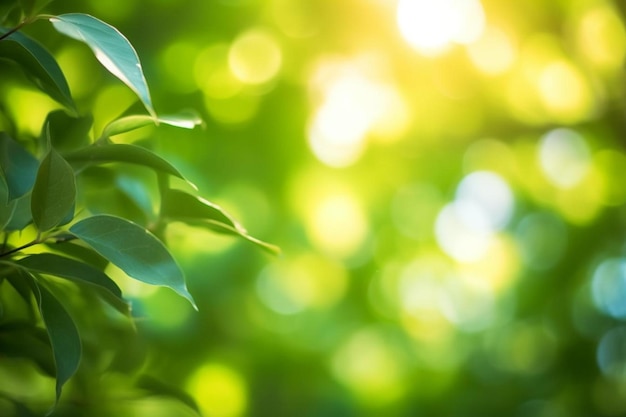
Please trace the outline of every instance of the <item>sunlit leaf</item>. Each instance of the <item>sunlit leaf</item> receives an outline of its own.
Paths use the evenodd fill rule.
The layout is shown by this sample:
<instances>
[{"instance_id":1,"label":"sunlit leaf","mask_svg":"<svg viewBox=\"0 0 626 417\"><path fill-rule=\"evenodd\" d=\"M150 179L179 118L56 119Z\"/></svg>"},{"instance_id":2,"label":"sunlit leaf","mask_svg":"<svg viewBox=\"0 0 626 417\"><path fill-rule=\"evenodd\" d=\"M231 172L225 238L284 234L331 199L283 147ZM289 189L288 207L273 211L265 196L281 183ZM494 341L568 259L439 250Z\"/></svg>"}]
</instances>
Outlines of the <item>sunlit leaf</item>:
<instances>
[{"instance_id":1,"label":"sunlit leaf","mask_svg":"<svg viewBox=\"0 0 626 417\"><path fill-rule=\"evenodd\" d=\"M35 184L33 188L31 199L31 209L34 222L40 231L46 231L56 226L67 217L69 211L73 209L76 196L76 187L74 173L70 165L52 148L42 162L40 166Z\"/></svg>"},{"instance_id":2,"label":"sunlit leaf","mask_svg":"<svg viewBox=\"0 0 626 417\"><path fill-rule=\"evenodd\" d=\"M60 152L72 150L89 144L89 133L94 119L91 115L76 117L69 115L64 110L56 110L49 113L44 124L42 135L49 134L51 143L54 148ZM46 141L42 141L44 144Z\"/></svg>"},{"instance_id":3,"label":"sunlit leaf","mask_svg":"<svg viewBox=\"0 0 626 417\"><path fill-rule=\"evenodd\" d=\"M37 159L27 151L19 144L3 132L0 132L0 167L4 174L8 188L8 201L11 201L28 193L32 188L35 181L39 165Z\"/></svg>"},{"instance_id":4,"label":"sunlit leaf","mask_svg":"<svg viewBox=\"0 0 626 417\"><path fill-rule=\"evenodd\" d=\"M65 257L54 254L46 253L41 253L28 256L17 261L16 263L26 268L32 272L51 275L67 279L82 284L87 284L98 291L101 296L121 313L129 315L129 306L127 302L123 300L121 291L115 282L109 278L106 274L90 265Z\"/></svg>"},{"instance_id":5,"label":"sunlit leaf","mask_svg":"<svg viewBox=\"0 0 626 417\"><path fill-rule=\"evenodd\" d=\"M136 115L126 116L111 122L103 129L102 137L109 137L134 130L142 127L159 123L181 128L191 129L203 123L202 119L196 114L192 112L183 112L179 114L169 115L165 115L159 116L156 120L154 117L146 115Z\"/></svg>"},{"instance_id":6,"label":"sunlit leaf","mask_svg":"<svg viewBox=\"0 0 626 417\"><path fill-rule=\"evenodd\" d=\"M85 43L90 47L101 64L114 75L131 88L139 97L151 115L155 116L148 88L137 53L125 36L112 26L92 16L78 13L70 13L49 18L56 30L70 37Z\"/></svg>"},{"instance_id":7,"label":"sunlit leaf","mask_svg":"<svg viewBox=\"0 0 626 417\"><path fill-rule=\"evenodd\" d=\"M280 249L274 245L259 240L249 235L245 229L228 215L222 208L217 205L200 198L179 190L167 189L162 194L162 200L161 215L167 220L184 222L188 224L205 228L219 233L235 235L242 237L252 243L274 254L280 253Z\"/></svg>"},{"instance_id":8,"label":"sunlit leaf","mask_svg":"<svg viewBox=\"0 0 626 417\"><path fill-rule=\"evenodd\" d=\"M36 296L36 300L50 339L56 366L56 396L57 402L60 397L63 386L76 371L80 362L82 351L81 343L78 331L74 322L63 306L56 298L53 294L31 277L31 282Z\"/></svg>"},{"instance_id":9,"label":"sunlit leaf","mask_svg":"<svg viewBox=\"0 0 626 417\"><path fill-rule=\"evenodd\" d=\"M81 164L94 165L117 162L127 163L141 165L149 168L167 173L183 179L185 179L178 170L162 158L147 149L138 146L127 144L106 144L86 147L63 155L67 161L73 164Z\"/></svg>"},{"instance_id":10,"label":"sunlit leaf","mask_svg":"<svg viewBox=\"0 0 626 417\"><path fill-rule=\"evenodd\" d=\"M15 62L26 77L32 80L39 89L47 94L52 98L68 108L75 111L75 106L67 82L63 73L55 59L45 48L36 41L19 32L14 32L6 38L0 41L0 57ZM0 33L6 33L6 29L0 27Z\"/></svg>"},{"instance_id":11,"label":"sunlit leaf","mask_svg":"<svg viewBox=\"0 0 626 417\"><path fill-rule=\"evenodd\" d=\"M193 299L187 289L182 271L172 256L164 245L148 231L134 223L120 218L108 215L96 215L80 221L69 228L71 232L131 277L150 284L169 287L190 301L195 306Z\"/></svg>"}]
</instances>

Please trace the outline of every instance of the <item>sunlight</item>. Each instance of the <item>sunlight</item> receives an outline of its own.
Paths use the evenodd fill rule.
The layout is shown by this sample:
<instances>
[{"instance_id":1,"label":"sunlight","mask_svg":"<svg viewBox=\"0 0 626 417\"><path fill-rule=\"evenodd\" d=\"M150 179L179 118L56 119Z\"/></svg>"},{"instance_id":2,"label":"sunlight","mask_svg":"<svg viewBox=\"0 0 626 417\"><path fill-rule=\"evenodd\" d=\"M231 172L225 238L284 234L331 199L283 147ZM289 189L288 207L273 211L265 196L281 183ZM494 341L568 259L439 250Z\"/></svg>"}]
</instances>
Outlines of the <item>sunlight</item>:
<instances>
[{"instance_id":1,"label":"sunlight","mask_svg":"<svg viewBox=\"0 0 626 417\"><path fill-rule=\"evenodd\" d=\"M435 55L442 52L452 43L467 44L477 41L485 27L485 16L481 3L477 0L441 0L437 1L421 0L400 0L397 9L397 23L403 37L417 50L427 55Z\"/></svg>"},{"instance_id":2,"label":"sunlight","mask_svg":"<svg viewBox=\"0 0 626 417\"><path fill-rule=\"evenodd\" d=\"M244 377L231 368L219 363L210 363L197 370L188 383L188 388L190 392L196 400L204 415L208 417L236 417L244 415L247 405L247 392Z\"/></svg>"}]
</instances>

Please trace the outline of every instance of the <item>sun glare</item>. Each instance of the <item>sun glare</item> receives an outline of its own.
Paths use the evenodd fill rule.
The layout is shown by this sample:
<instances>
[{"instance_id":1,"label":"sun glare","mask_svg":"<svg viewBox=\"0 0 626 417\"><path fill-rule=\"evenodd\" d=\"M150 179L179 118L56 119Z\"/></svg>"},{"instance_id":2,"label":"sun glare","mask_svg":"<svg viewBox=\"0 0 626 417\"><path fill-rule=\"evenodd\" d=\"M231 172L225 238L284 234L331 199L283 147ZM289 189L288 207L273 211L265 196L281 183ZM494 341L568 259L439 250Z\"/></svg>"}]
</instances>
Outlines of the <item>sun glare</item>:
<instances>
[{"instance_id":1,"label":"sun glare","mask_svg":"<svg viewBox=\"0 0 626 417\"><path fill-rule=\"evenodd\" d=\"M430 55L435 55L442 52L453 43L469 44L477 40L481 35L485 26L485 13L479 0L441 0L437 1L421 0L400 0L397 9L397 23L401 33L408 43L423 54Z\"/></svg>"}]
</instances>

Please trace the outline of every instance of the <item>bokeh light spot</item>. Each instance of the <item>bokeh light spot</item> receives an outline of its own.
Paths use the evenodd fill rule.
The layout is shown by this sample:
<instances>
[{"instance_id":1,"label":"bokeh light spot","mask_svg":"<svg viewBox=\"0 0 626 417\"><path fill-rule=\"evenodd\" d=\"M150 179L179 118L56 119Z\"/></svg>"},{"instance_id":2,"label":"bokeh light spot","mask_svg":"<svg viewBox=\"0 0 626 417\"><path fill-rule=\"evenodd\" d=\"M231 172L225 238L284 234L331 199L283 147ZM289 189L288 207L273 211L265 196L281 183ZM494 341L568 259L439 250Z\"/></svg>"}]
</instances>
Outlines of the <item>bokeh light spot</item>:
<instances>
[{"instance_id":1,"label":"bokeh light spot","mask_svg":"<svg viewBox=\"0 0 626 417\"><path fill-rule=\"evenodd\" d=\"M467 262L477 261L485 255L491 243L492 234L490 230L489 221L482 210L474 204L462 201L456 201L447 205L439 212L435 224L435 233L438 244L444 251L447 254L458 261Z\"/></svg>"},{"instance_id":2,"label":"bokeh light spot","mask_svg":"<svg viewBox=\"0 0 626 417\"><path fill-rule=\"evenodd\" d=\"M457 188L456 195L456 201L463 201L478 206L485 214L485 216L488 221L490 230L499 230L507 225L513 213L514 207L514 200L512 192L507 183L496 173L485 171L479 171L467 175L460 183Z\"/></svg>"},{"instance_id":3,"label":"bokeh light spot","mask_svg":"<svg viewBox=\"0 0 626 417\"><path fill-rule=\"evenodd\" d=\"M626 379L626 327L622 326L609 330L602 338L597 348L597 361L600 369L604 375L618 380L622 380Z\"/></svg>"},{"instance_id":4,"label":"bokeh light spot","mask_svg":"<svg viewBox=\"0 0 626 417\"><path fill-rule=\"evenodd\" d=\"M539 150L539 160L544 173L550 182L556 186L564 189L571 188L577 185L589 171L591 154L585 139L580 134L573 130L564 128L560 128L551 131L542 137Z\"/></svg>"},{"instance_id":5,"label":"bokeh light spot","mask_svg":"<svg viewBox=\"0 0 626 417\"><path fill-rule=\"evenodd\" d=\"M592 289L594 302L599 309L605 313L617 319L626 319L626 260L617 258L604 260L596 269L593 275L592 282Z\"/></svg>"},{"instance_id":6,"label":"bokeh light spot","mask_svg":"<svg viewBox=\"0 0 626 417\"><path fill-rule=\"evenodd\" d=\"M564 60L560 60L548 64L541 72L537 80L540 98L548 111L559 121L572 122L583 120L590 115L594 104L591 90L586 80L581 72L572 64Z\"/></svg>"},{"instance_id":7,"label":"bokeh light spot","mask_svg":"<svg viewBox=\"0 0 626 417\"><path fill-rule=\"evenodd\" d=\"M512 67L517 57L517 51L513 42L510 38L504 31L494 27L487 27L479 39L467 47L470 58L477 69L487 75L494 76L504 73Z\"/></svg>"},{"instance_id":8,"label":"bokeh light spot","mask_svg":"<svg viewBox=\"0 0 626 417\"><path fill-rule=\"evenodd\" d=\"M482 33L485 25L485 16L480 0L441 0L437 1L421 0L400 0L397 9L397 23L402 35L410 45L422 53L429 55L437 54L444 50L453 42L464 44L468 44L478 39Z\"/></svg>"},{"instance_id":9,"label":"bokeh light spot","mask_svg":"<svg viewBox=\"0 0 626 417\"><path fill-rule=\"evenodd\" d=\"M583 57L600 69L607 70L618 70L622 68L626 54L626 31L617 11L612 9L607 3L597 3L595 7L588 10L582 15L578 28L577 37L577 42Z\"/></svg>"},{"instance_id":10,"label":"bokeh light spot","mask_svg":"<svg viewBox=\"0 0 626 417\"><path fill-rule=\"evenodd\" d=\"M281 67L282 61L282 52L274 36L262 29L250 29L237 37L231 46L228 55L228 64L233 74L241 81L247 84L262 84L267 82L274 78L278 73Z\"/></svg>"},{"instance_id":11,"label":"bokeh light spot","mask_svg":"<svg viewBox=\"0 0 626 417\"><path fill-rule=\"evenodd\" d=\"M226 99L232 97L241 91L243 87L242 82L233 75L228 65L228 54L229 48L227 44L222 43L218 43L208 47L199 53L195 61L193 68L194 80L198 87L202 90L205 95L214 99Z\"/></svg>"},{"instance_id":12,"label":"bokeh light spot","mask_svg":"<svg viewBox=\"0 0 626 417\"><path fill-rule=\"evenodd\" d=\"M231 368L222 364L216 363L211 363L203 366L194 373L188 382L188 390L194 398L205 416L210 417L238 417L244 415L247 408L247 390L245 381L239 373Z\"/></svg>"}]
</instances>

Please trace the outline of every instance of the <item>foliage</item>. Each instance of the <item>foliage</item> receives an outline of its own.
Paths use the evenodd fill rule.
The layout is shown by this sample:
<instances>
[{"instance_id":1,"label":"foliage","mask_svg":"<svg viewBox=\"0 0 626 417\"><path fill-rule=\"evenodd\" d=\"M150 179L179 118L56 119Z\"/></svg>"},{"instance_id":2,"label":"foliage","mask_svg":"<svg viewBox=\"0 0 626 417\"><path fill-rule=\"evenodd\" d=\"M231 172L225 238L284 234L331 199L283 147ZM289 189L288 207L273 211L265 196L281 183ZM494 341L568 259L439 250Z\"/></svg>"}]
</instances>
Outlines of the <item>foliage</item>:
<instances>
[{"instance_id":1,"label":"foliage","mask_svg":"<svg viewBox=\"0 0 626 417\"><path fill-rule=\"evenodd\" d=\"M184 273L163 242L168 224L175 221L199 225L217 232L240 236L270 251L277 251L274 247L249 236L244 228L218 206L171 184L170 177L178 178L182 187L188 191L194 188L175 167L156 153L137 144L117 143L114 137L153 124L192 129L202 122L192 111L169 115L156 115L139 59L132 45L117 29L90 15L78 13L55 15L37 14L46 1L3 2L0 18L0 61L65 108L50 111L37 138L24 136L16 128L0 132L0 222L3 230L0 256L0 356L30 359L45 373L56 378L55 404L60 401L63 386L80 370L84 344L98 345L98 334L120 327L120 318L132 329L134 320L131 305L109 273L109 263L123 271L127 276L147 284L169 287L197 307L185 283ZM135 92L149 114L126 114L111 121L91 139L93 117L75 104L63 72L52 54L36 40L21 32L24 26L46 19L59 33L87 44L103 66ZM122 199L126 202L112 211L91 202L84 196L98 191L103 181L116 184L128 163L154 173L152 182L158 184L160 206L141 199L149 188L150 179L142 176L133 190L116 190L100 199ZM194 406L183 392L154 381L146 375L138 379L138 385L151 392L166 393ZM30 413L20 394L0 393L21 416ZM96 316L99 327L87 330L84 317L76 317L77 312L88 305L88 316ZM20 82L10 70L2 80L2 84ZM76 292L83 300L83 308L76 305ZM9 119L6 124L10 127L20 123ZM3 404L0 414L12 408ZM42 403L31 412L41 412ZM42 336L42 326L47 333L48 338Z\"/></svg>"}]
</instances>

